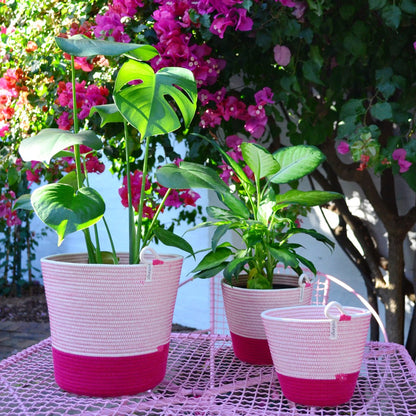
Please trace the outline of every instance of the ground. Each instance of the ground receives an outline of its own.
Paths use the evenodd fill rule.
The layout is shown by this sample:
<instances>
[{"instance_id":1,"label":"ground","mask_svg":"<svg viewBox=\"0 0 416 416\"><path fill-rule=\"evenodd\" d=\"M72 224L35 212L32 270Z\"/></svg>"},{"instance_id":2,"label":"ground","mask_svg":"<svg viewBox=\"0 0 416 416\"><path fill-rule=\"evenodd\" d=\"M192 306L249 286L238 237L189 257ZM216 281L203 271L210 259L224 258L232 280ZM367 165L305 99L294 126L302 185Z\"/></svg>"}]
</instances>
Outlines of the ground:
<instances>
[{"instance_id":1,"label":"ground","mask_svg":"<svg viewBox=\"0 0 416 416\"><path fill-rule=\"evenodd\" d=\"M0 321L13 321L36 322L49 322L46 301L44 294L35 294L37 295L18 297L0 297Z\"/></svg>"}]
</instances>

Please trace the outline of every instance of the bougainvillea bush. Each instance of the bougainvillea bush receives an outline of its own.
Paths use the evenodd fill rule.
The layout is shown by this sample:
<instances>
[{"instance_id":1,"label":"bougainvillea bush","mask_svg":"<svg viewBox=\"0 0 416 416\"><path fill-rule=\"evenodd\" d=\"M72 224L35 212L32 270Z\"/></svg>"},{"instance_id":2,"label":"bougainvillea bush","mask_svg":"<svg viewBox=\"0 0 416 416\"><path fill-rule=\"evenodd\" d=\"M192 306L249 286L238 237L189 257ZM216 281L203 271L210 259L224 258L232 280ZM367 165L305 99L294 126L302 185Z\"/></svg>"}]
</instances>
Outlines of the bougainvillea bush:
<instances>
[{"instance_id":1,"label":"bougainvillea bush","mask_svg":"<svg viewBox=\"0 0 416 416\"><path fill-rule=\"evenodd\" d=\"M213 138L230 147L229 154L238 159L240 140L257 141L275 150L284 145L305 143L319 146L328 160L313 177L322 189L344 193L346 182L360 192L372 208L379 222L377 228L386 230L380 238L387 239L387 247L365 220L353 214L345 201L339 199L332 208L340 220L334 230L336 239L357 266L366 284L370 300L375 307L377 298L386 305L386 321L391 340L401 342L404 338L404 295L414 299L414 276L409 275L412 265L405 263L403 247L416 220L416 208L402 206L396 186L399 182L413 199L416 188L416 143L414 139L415 115L415 80L416 74L415 37L416 3L412 0L354 0L347 2L339 0L229 0L225 1L213 0L115 0L110 2L77 2L76 9L68 2L41 1L32 7L29 2L2 2L1 16L7 17L1 29L3 63L0 75L4 77L8 69L21 70L18 86L27 87L30 94L20 93L22 101L26 95L31 107L24 106L25 111L18 110L19 99L8 95L14 114L2 107L0 126L3 143L13 143L43 125L57 124L62 128L70 128L70 107L65 100L69 87L61 82L65 71L53 58L49 63L42 62L40 49L51 48L50 33L83 34L95 38L151 43L161 54L151 62L154 68L176 65L191 69L197 81L199 93L198 113L190 130ZM108 99L104 88L111 79L105 59L80 59L77 64L84 73L85 84L79 86L79 93L91 97L84 101L86 114L90 101ZM222 167L226 166L199 135L187 135L188 158ZM412 320L407 347L414 352L416 318ZM161 137L159 142L173 159L176 155L168 138ZM119 140L118 131L108 129L104 132L113 142ZM118 151L107 152L117 170ZM16 10L21 7L19 24L11 22ZM47 64L54 82L50 83L44 73ZM358 243L358 248L350 238L352 234Z\"/></svg>"}]
</instances>

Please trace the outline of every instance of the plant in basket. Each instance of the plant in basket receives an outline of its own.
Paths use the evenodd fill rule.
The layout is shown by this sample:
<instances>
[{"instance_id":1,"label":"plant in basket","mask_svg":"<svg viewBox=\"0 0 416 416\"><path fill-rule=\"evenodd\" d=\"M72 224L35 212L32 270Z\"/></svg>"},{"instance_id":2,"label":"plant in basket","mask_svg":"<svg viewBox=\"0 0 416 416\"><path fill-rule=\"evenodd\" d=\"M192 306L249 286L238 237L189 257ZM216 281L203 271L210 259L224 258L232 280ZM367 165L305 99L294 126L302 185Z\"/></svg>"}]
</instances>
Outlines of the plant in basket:
<instances>
[{"instance_id":1,"label":"plant in basket","mask_svg":"<svg viewBox=\"0 0 416 416\"><path fill-rule=\"evenodd\" d=\"M165 186L176 188L188 187L197 188L207 188L215 191L222 205L207 207L207 213L212 219L194 227L215 227L210 248L205 256L194 269L195 277L208 278L223 272L224 279L222 285L227 318L233 340L234 351L240 359L255 364L272 364L260 317L261 312L272 307L311 303L312 287L302 276L302 264L316 274L314 264L299 253L300 244L291 241L292 237L302 234L309 236L331 248L333 244L327 237L313 229L303 229L296 220L296 213L311 207L327 203L343 196L338 193L318 190L304 191L291 188L284 190L283 186L293 184L316 169L326 158L317 147L301 145L282 148L273 154L258 144L241 142L239 155L231 155L209 139L220 151L225 161L220 174L211 168L183 162L179 165L165 165L157 171L158 181ZM286 284L294 278L275 274L279 263L296 271L295 281L299 286L291 289L271 290L277 283ZM221 242L228 231L234 231L239 237L239 245L227 241Z\"/></svg>"},{"instance_id":2,"label":"plant in basket","mask_svg":"<svg viewBox=\"0 0 416 416\"><path fill-rule=\"evenodd\" d=\"M195 113L197 96L195 80L191 72L185 68L167 67L155 72L147 62L159 54L153 46L94 40L80 34L70 38L58 37L56 42L60 49L70 56L73 131L50 128L22 141L19 150L24 161L36 160L49 164L53 158L74 158L76 168L56 183L48 183L18 201L17 207L33 209L42 221L58 234L58 245L71 233L83 231L87 253L50 256L41 260L43 276L50 318L55 374L57 383L66 390L81 394L108 396L134 393L152 388L162 380L165 374L172 318L183 258L177 255L160 255L146 247L155 236L162 242L193 254L193 249L184 239L159 226L158 217L169 198L172 189L151 186L148 177L149 142L153 136L165 134L189 125ZM102 56L123 56L124 62L117 70L113 94L114 103L98 105L91 109L91 115L98 111L104 125L111 123L123 123L126 179L120 193L128 209L129 221L129 253L118 253L107 226L112 252L102 252L97 229L98 220L104 221L105 203L102 197L90 184L87 166L89 155L103 147L102 139L91 130L80 128L78 113L79 104L75 72L75 60ZM133 148L143 147L143 173L129 172ZM157 206L151 205L155 196L161 197ZM137 129L137 135L128 135L132 128Z\"/></svg>"}]
</instances>

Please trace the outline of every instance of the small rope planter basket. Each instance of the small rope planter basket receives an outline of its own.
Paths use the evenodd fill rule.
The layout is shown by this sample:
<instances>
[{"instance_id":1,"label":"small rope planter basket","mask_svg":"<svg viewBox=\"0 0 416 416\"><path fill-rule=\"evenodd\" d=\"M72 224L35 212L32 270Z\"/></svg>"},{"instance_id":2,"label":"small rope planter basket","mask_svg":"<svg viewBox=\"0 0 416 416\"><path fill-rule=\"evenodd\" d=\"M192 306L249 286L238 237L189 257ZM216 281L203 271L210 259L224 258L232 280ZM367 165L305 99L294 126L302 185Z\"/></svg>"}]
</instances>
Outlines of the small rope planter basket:
<instances>
[{"instance_id":1,"label":"small rope planter basket","mask_svg":"<svg viewBox=\"0 0 416 416\"><path fill-rule=\"evenodd\" d=\"M325 306L319 305L278 308L265 311L261 314L274 364L283 393L287 399L296 403L309 406L335 406L348 402L353 395L361 366L371 315L368 310L354 307L344 307L336 302L332 302Z\"/></svg>"},{"instance_id":2,"label":"small rope planter basket","mask_svg":"<svg viewBox=\"0 0 416 416\"><path fill-rule=\"evenodd\" d=\"M163 380L166 370L173 313L181 271L183 257L175 255L158 255L148 248L142 255L140 264L128 265L128 254L119 254L120 264L88 264L86 254L69 254L50 256L41 260L41 265L50 320L55 379L60 388L72 393L93 396L115 396L138 393L153 388Z\"/></svg>"}]
</instances>

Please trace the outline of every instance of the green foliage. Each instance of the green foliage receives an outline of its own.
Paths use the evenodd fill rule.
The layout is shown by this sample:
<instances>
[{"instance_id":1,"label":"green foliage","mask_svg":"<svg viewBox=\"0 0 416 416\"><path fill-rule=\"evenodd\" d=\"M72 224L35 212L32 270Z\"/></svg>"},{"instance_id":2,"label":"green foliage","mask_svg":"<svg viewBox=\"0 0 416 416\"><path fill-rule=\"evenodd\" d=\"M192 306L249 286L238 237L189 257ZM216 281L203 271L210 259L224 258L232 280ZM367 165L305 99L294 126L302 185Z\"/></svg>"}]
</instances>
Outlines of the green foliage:
<instances>
[{"instance_id":1,"label":"green foliage","mask_svg":"<svg viewBox=\"0 0 416 416\"><path fill-rule=\"evenodd\" d=\"M316 147L300 145L286 148L272 154L263 147L252 143L241 143L243 161L251 170L253 177L252 181L240 166L229 156L227 160L238 178L238 186L226 187L214 170L208 167L200 166L195 170L193 164L186 163L162 166L157 172L158 181L164 186L173 188L182 187L206 188L215 191L226 208L213 206L207 208L207 213L213 220L199 224L196 229L203 227L216 227L210 249L193 271L196 277L205 278L211 277L223 271L225 278L231 280L244 270L249 275L248 288L272 289L273 273L279 262L301 274L301 263L315 272L313 264L297 253L298 246L287 241L294 235L303 233L333 248L333 243L323 235L313 230L304 229L297 226L286 208L293 205L308 207L325 204L343 196L335 192L290 190L284 193L276 193L272 183L286 184L301 178L315 170L324 160L323 154ZM234 230L242 240L244 248L239 248L227 243L220 244L221 239L228 230ZM227 155L223 150L219 149L220 153Z\"/></svg>"}]
</instances>

